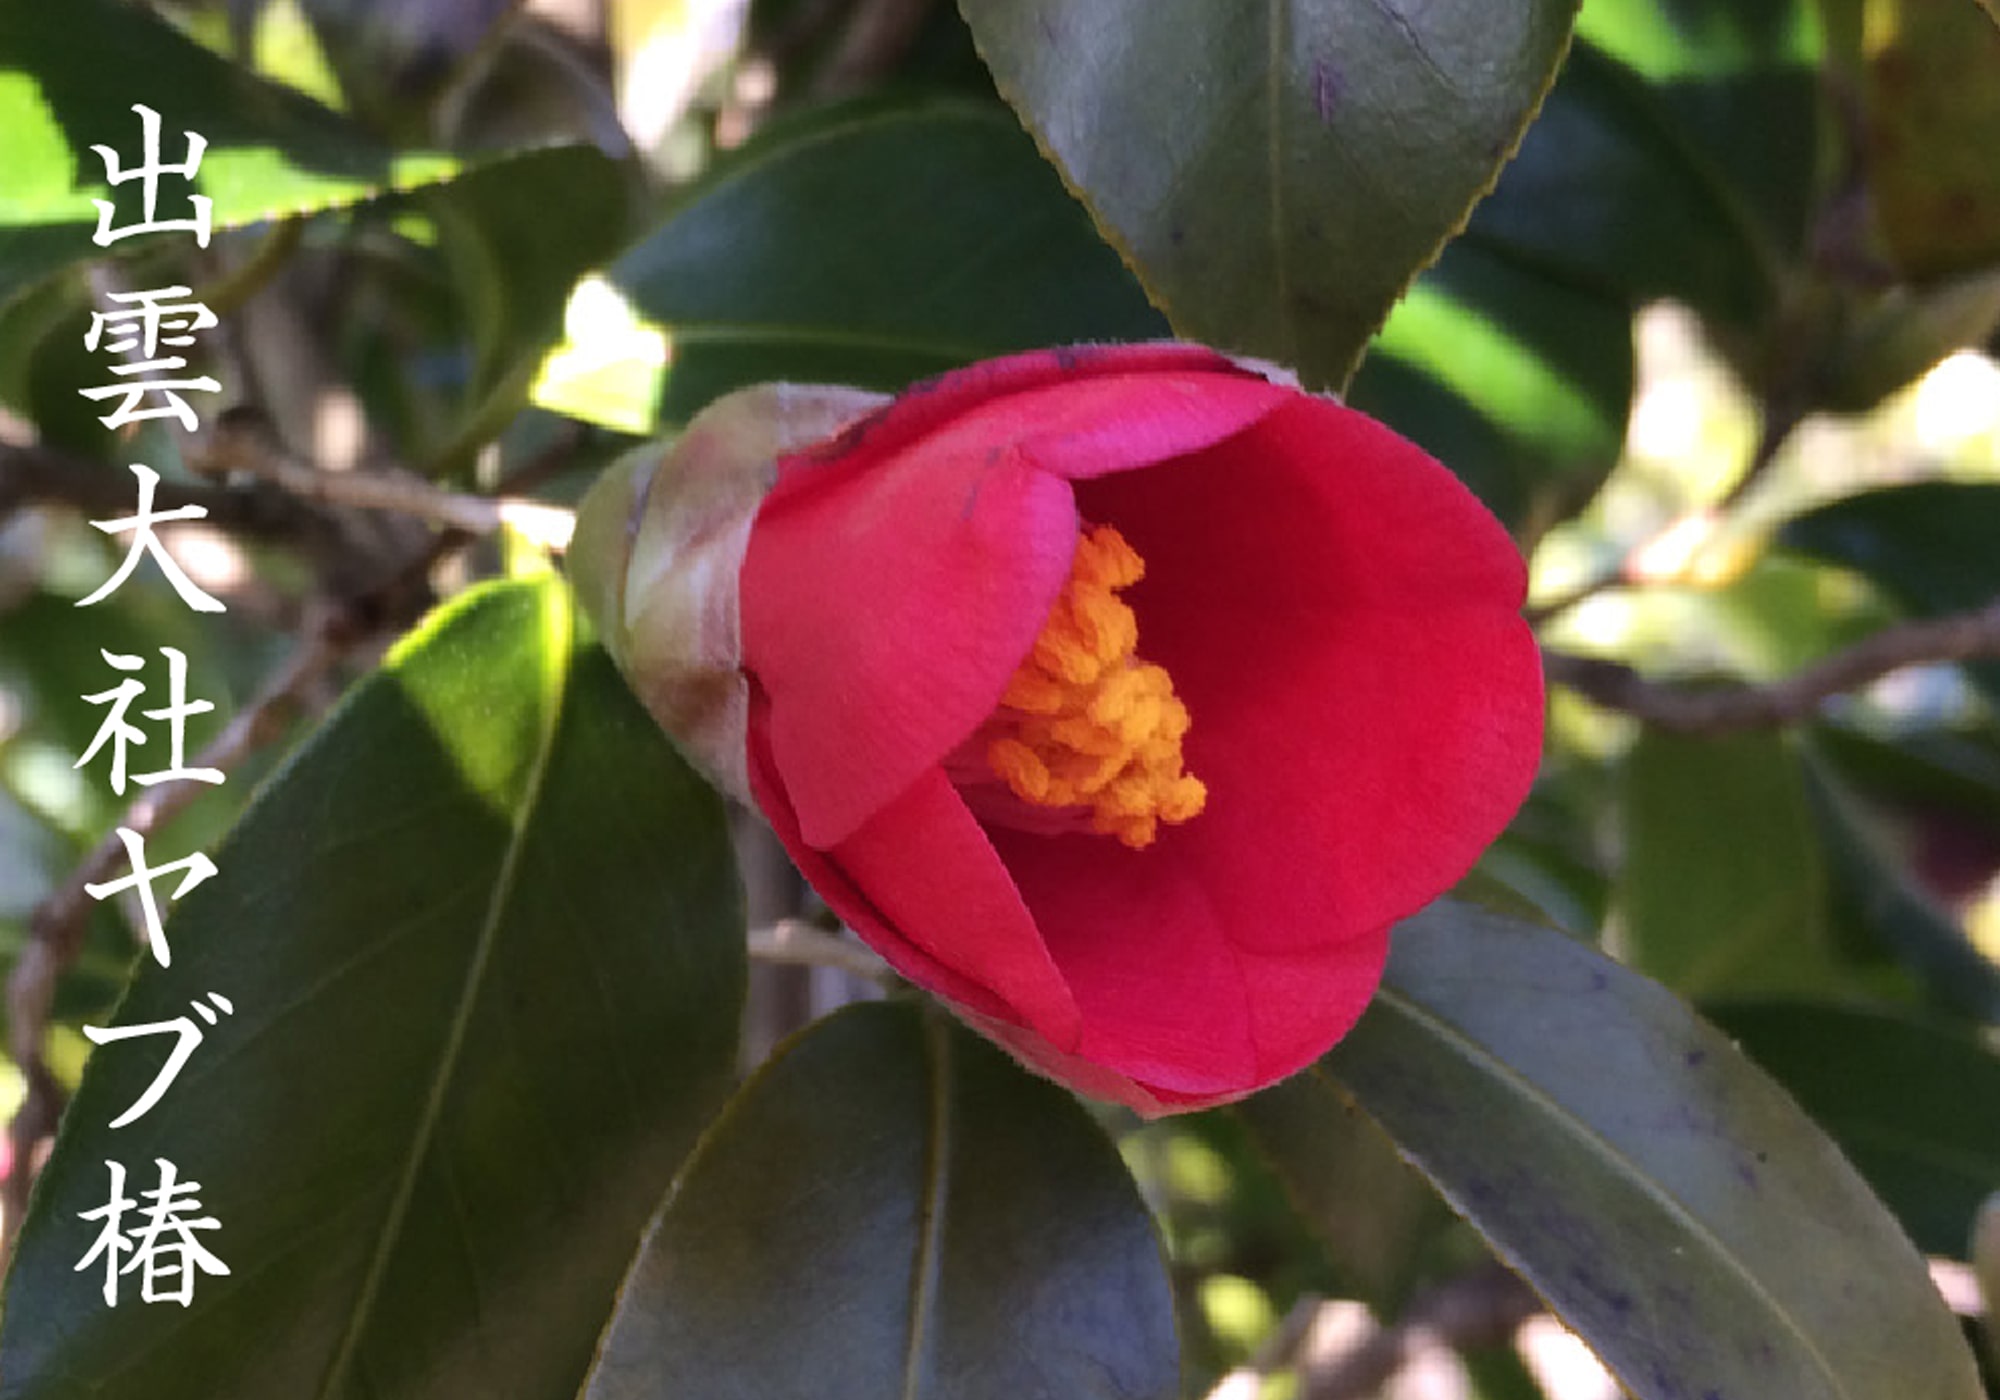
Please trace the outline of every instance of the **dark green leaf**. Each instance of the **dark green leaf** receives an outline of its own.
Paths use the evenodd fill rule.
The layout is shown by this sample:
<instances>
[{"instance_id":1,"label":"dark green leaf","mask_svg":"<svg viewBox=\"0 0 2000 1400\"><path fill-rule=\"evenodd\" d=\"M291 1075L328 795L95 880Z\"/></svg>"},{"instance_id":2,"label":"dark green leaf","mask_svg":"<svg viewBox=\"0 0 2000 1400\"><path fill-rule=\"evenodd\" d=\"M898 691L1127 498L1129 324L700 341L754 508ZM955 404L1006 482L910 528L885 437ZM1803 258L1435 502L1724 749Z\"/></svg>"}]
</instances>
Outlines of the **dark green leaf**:
<instances>
[{"instance_id":1,"label":"dark green leaf","mask_svg":"<svg viewBox=\"0 0 2000 1400\"><path fill-rule=\"evenodd\" d=\"M1342 387L1397 297L1462 223L1526 128L1554 74L1577 6L1569 0L1533 0L1498 8L1468 0L1418 5L1403 0L1218 7L1203 0L961 0L961 7L1002 90L1184 335L1295 366L1311 388Z\"/></svg>"},{"instance_id":2,"label":"dark green leaf","mask_svg":"<svg viewBox=\"0 0 2000 1400\"><path fill-rule=\"evenodd\" d=\"M678 760L598 650L577 645L566 589L547 581L491 587L444 609L364 684L272 781L214 857L220 873L181 900L170 924L171 968L144 961L119 1016L128 1025L176 1019L213 991L231 1002L159 1105L120 1131L107 1127L147 1088L167 1049L154 1038L107 1044L95 1054L24 1226L0 1332L0 1393L14 1400L79 1396L269 1400L273 1397L573 1396L643 1223L729 1082L742 986L741 906L718 801ZM77 1217L106 1204L111 1160L129 1169L128 1196L156 1185L156 1159L172 1162L220 1228L204 1239L231 1274L198 1279L191 1309L141 1303L132 1274L108 1308L99 1267L75 1273L100 1227Z\"/></svg>"},{"instance_id":3,"label":"dark green leaf","mask_svg":"<svg viewBox=\"0 0 2000 1400\"><path fill-rule=\"evenodd\" d=\"M1643 78L1596 47L1579 39L1539 117L1494 192L1473 214L1468 233L1631 303L1672 296L1730 324L1752 324L1770 309L1783 271L1783 250L1746 208L1721 172L1690 147Z\"/></svg>"},{"instance_id":4,"label":"dark green leaf","mask_svg":"<svg viewBox=\"0 0 2000 1400\"><path fill-rule=\"evenodd\" d=\"M1805 767L1807 791L1824 846L1831 893L1830 912L1845 942L1875 955L1893 957L1928 991L1933 1004L1982 1019L2000 1020L2000 970L1971 941L1959 921L1908 870L1885 835L1831 765L1814 753Z\"/></svg>"},{"instance_id":5,"label":"dark green leaf","mask_svg":"<svg viewBox=\"0 0 2000 1400\"><path fill-rule=\"evenodd\" d=\"M1404 1163L1376 1125L1347 1104L1332 1098L1324 1077L1301 1074L1239 1103L1232 1111L1244 1123L1259 1151L1280 1177L1295 1208L1328 1253L1343 1285L1386 1317L1400 1311L1426 1262L1423 1247L1450 1218L1426 1183Z\"/></svg>"},{"instance_id":6,"label":"dark green leaf","mask_svg":"<svg viewBox=\"0 0 2000 1400\"><path fill-rule=\"evenodd\" d=\"M1792 519L1782 529L1778 541L1787 548L1862 572L1919 615L1933 615L1982 605L2000 594L2000 553L1990 547L2000 531L2000 484L1923 481L1871 490L1838 500Z\"/></svg>"},{"instance_id":7,"label":"dark green leaf","mask_svg":"<svg viewBox=\"0 0 2000 1400\"><path fill-rule=\"evenodd\" d=\"M746 1087L703 1141L628 1280L586 1400L849 1398L1164 1400L1178 1391L1170 1290L1153 1225L1113 1146L1068 1094L1017 1069L997 1050L915 1004L852 1007L804 1032Z\"/></svg>"},{"instance_id":8,"label":"dark green leaf","mask_svg":"<svg viewBox=\"0 0 2000 1400\"><path fill-rule=\"evenodd\" d=\"M1690 161L1772 249L1790 260L1803 254L1823 172L1820 148L1827 122L1820 67L1825 45L1817 0L1589 0L1578 21L1577 37L1647 80L1652 105Z\"/></svg>"},{"instance_id":9,"label":"dark green leaf","mask_svg":"<svg viewBox=\"0 0 2000 1400\"><path fill-rule=\"evenodd\" d=\"M187 157L186 130L208 139L195 186L214 200L213 223L219 229L354 202L382 191L448 175L454 164L440 156L394 156L315 103L226 62L139 7L108 0L68 0L62 5L0 4L0 128L7 136L6 180L0 182L0 302L53 268L106 253L91 241L98 221L90 199L106 197L105 167L90 148L101 143L117 152L125 169L143 161L139 123L131 105L144 104L162 114L161 160L178 163ZM187 185L172 175L160 180L158 218L185 218ZM119 229L139 221L141 180L118 186ZM192 234L168 232L149 237L192 241ZM122 252L141 240L117 240L111 248Z\"/></svg>"},{"instance_id":10,"label":"dark green leaf","mask_svg":"<svg viewBox=\"0 0 2000 1400\"><path fill-rule=\"evenodd\" d=\"M631 172L590 146L566 146L539 150L495 161L438 188L427 201L470 317L475 351L468 420L460 430L461 453L496 435L518 410L543 352L558 338L564 306L580 276L610 260L629 235Z\"/></svg>"},{"instance_id":11,"label":"dark green leaf","mask_svg":"<svg viewBox=\"0 0 2000 1400\"><path fill-rule=\"evenodd\" d=\"M1908 1239L1822 1132L1762 1073L1669 993L1585 945L1548 930L1444 903L1398 927L1383 990L1352 1034L1312 1071L1372 1115L1454 1206L1594 1349L1638 1400L1722 1395L1778 1400L1976 1400L1981 1393L1970 1354Z\"/></svg>"},{"instance_id":12,"label":"dark green leaf","mask_svg":"<svg viewBox=\"0 0 2000 1400\"><path fill-rule=\"evenodd\" d=\"M0 680L17 706L17 735L55 747L68 763L79 759L96 735L106 711L81 697L108 689L112 672L103 651L158 657L159 646L176 646L188 659L191 694L227 704L229 678L221 673L229 652L222 635L189 610L161 579L133 578L111 598L83 613L76 608L77 595L101 582L118 564L117 552L108 548L84 555L87 582L72 596L39 591L13 601L0 631ZM93 780L78 811L77 834L97 834L122 808L104 780L104 754L92 763ZM207 738L212 720L196 719L189 730L197 741Z\"/></svg>"},{"instance_id":13,"label":"dark green leaf","mask_svg":"<svg viewBox=\"0 0 2000 1400\"><path fill-rule=\"evenodd\" d=\"M1969 1248L1973 1218L1985 1197L2000 1183L2000 1120L1989 1108L2000 1101L2000 1056L1969 1033L1949 1031L1899 1016L1847 1007L1800 1003L1716 1005L1710 1014L1750 1057L1781 1082L1836 1140L1926 1253L1964 1258Z\"/></svg>"},{"instance_id":14,"label":"dark green leaf","mask_svg":"<svg viewBox=\"0 0 2000 1400\"><path fill-rule=\"evenodd\" d=\"M722 391L759 381L835 382L886 388L984 356L1085 339L1145 339L1163 334L1166 327L1004 110L986 105L950 103L839 115L801 132L778 132L752 148L614 264L608 276L644 316L666 330L672 354L663 413L680 422Z\"/></svg>"},{"instance_id":15,"label":"dark green leaf","mask_svg":"<svg viewBox=\"0 0 2000 1400\"><path fill-rule=\"evenodd\" d=\"M1579 286L1467 237L1456 240L1392 313L1351 387L1349 402L1398 428L1458 473L1511 528L1531 538L1585 503L1621 457L1635 376L1629 307L1621 298Z\"/></svg>"},{"instance_id":16,"label":"dark green leaf","mask_svg":"<svg viewBox=\"0 0 2000 1400\"><path fill-rule=\"evenodd\" d=\"M1717 738L1678 736L1648 729L1627 757L1622 788L1625 855L1618 891L1626 948L1634 965L1686 995L1754 994L1801 990L1826 984L1832 970L1831 946L1826 936L1825 870L1810 816L1798 756L1783 734L1767 730Z\"/></svg>"},{"instance_id":17,"label":"dark green leaf","mask_svg":"<svg viewBox=\"0 0 2000 1400\"><path fill-rule=\"evenodd\" d=\"M1990 840L1972 849L1994 863L2000 865L2000 732L1983 725L1930 728L1880 735L1831 721L1810 730L1812 752L1830 759L1844 776L1871 798L1900 807L1954 817ZM1967 895L1984 882L1984 871L1951 872L1953 895Z\"/></svg>"},{"instance_id":18,"label":"dark green leaf","mask_svg":"<svg viewBox=\"0 0 2000 1400\"><path fill-rule=\"evenodd\" d=\"M2000 596L2000 551L1993 547L2000 534L2000 484L1923 481L1868 491L1839 500L1790 520L1777 535L1781 546L1859 571L1914 615L1928 617L1984 606ZM1989 696L2000 697L2000 663L1978 663L1966 668Z\"/></svg>"},{"instance_id":19,"label":"dark green leaf","mask_svg":"<svg viewBox=\"0 0 2000 1400\"><path fill-rule=\"evenodd\" d=\"M98 460L114 455L114 438L100 420L112 405L87 400L78 390L112 379L103 357L85 347L94 296L83 267L77 267L17 290L10 301L0 292L0 399L35 425L38 441Z\"/></svg>"}]
</instances>

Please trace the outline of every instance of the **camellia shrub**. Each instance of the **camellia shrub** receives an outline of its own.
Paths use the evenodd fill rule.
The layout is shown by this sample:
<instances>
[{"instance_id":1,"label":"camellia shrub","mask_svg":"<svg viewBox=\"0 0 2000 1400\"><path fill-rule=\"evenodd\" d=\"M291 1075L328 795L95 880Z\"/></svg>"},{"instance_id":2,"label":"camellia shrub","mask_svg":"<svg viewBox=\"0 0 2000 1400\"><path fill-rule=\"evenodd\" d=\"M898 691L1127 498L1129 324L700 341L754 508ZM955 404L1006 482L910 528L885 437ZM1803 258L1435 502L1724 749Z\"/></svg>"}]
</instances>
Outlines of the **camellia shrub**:
<instances>
[{"instance_id":1,"label":"camellia shrub","mask_svg":"<svg viewBox=\"0 0 2000 1400\"><path fill-rule=\"evenodd\" d=\"M1450 1396L1473 1400L1973 1400L2000 1392L2000 727L2000 15L1984 0L1524 0L1509 6L1381 0L800 0L607 6L72 0L0 7L0 945L7 987L0 1400L1134 1400Z\"/></svg>"}]
</instances>

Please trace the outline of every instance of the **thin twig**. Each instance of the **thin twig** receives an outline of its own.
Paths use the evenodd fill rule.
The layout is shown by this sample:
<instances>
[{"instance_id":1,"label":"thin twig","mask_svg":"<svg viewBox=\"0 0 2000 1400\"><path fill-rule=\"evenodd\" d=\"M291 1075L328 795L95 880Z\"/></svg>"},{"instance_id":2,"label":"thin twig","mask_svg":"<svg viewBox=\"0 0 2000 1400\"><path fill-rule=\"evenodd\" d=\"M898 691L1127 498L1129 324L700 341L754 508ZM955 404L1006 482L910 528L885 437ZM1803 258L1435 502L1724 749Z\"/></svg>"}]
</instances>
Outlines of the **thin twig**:
<instances>
[{"instance_id":1,"label":"thin twig","mask_svg":"<svg viewBox=\"0 0 2000 1400\"><path fill-rule=\"evenodd\" d=\"M64 505L92 515L129 515L134 501L134 478L129 466L117 466L45 446L0 441L0 520L29 505ZM162 479L155 490L154 509L163 512L193 505L205 510L207 523L231 533L258 539L296 541L309 533L310 512L282 492L267 488L245 490Z\"/></svg>"},{"instance_id":2,"label":"thin twig","mask_svg":"<svg viewBox=\"0 0 2000 1400\"><path fill-rule=\"evenodd\" d=\"M504 497L525 496L551 478L570 467L590 436L589 430L580 422L569 420L553 434L551 440L522 462L508 470L497 484L498 494Z\"/></svg>"},{"instance_id":3,"label":"thin twig","mask_svg":"<svg viewBox=\"0 0 2000 1400\"><path fill-rule=\"evenodd\" d=\"M1829 698L1857 690L1903 667L2000 657L2000 600L1978 610L1890 626L1852 646L1823 658L1770 685L1735 684L1707 686L1653 682L1623 663L1545 649L1543 660L1547 678L1606 708L1629 714L1658 728L1680 733L1714 735L1787 724L1808 718Z\"/></svg>"},{"instance_id":4,"label":"thin twig","mask_svg":"<svg viewBox=\"0 0 2000 1400\"><path fill-rule=\"evenodd\" d=\"M393 513L475 536L491 535L505 524L552 551L567 547L575 514L566 508L517 497L490 497L448 492L413 474L363 471L328 472L288 456L258 427L219 427L205 468L211 471L240 472L272 484L299 499L323 505Z\"/></svg>"},{"instance_id":5,"label":"thin twig","mask_svg":"<svg viewBox=\"0 0 2000 1400\"><path fill-rule=\"evenodd\" d=\"M782 920L767 928L753 929L749 935L749 954L755 960L775 964L836 968L853 976L883 984L894 981L894 973L887 963L864 945L820 929L802 920Z\"/></svg>"},{"instance_id":6,"label":"thin twig","mask_svg":"<svg viewBox=\"0 0 2000 1400\"><path fill-rule=\"evenodd\" d=\"M105 880L127 856L122 841L113 833L100 842L63 883L42 900L29 919L29 939L6 982L10 1055L27 1080L27 1094L9 1125L13 1165L0 1189L4 1228L0 1228L0 1268L11 1253L44 1142L53 1136L65 1098L44 1057L44 1041L58 980L81 952L93 903L85 887ZM340 615L329 615L310 631L256 695L202 750L190 766L231 771L256 751L276 741L315 688L356 640ZM118 824L146 837L169 822L209 788L193 780L175 780L149 789L128 808Z\"/></svg>"}]
</instances>

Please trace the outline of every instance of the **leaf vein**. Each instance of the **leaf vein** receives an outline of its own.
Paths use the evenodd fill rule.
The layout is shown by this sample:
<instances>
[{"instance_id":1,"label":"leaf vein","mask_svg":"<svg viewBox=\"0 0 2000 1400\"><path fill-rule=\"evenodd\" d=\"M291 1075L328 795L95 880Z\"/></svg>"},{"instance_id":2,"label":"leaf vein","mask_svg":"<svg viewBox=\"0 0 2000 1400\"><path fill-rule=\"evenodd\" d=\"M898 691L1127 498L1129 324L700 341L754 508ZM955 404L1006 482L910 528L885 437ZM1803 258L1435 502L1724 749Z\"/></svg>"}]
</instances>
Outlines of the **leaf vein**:
<instances>
[{"instance_id":1,"label":"leaf vein","mask_svg":"<svg viewBox=\"0 0 2000 1400\"><path fill-rule=\"evenodd\" d=\"M566 599L559 590L544 591L540 621L543 635L542 726L534 761L478 936L444 1047L417 1128L346 1329L316 1393L320 1400L334 1396L358 1359L361 1340L372 1314L396 1244L401 1238L423 1163L433 1146L442 1119L447 1092L455 1074L519 870L519 864L548 770L562 713L569 652L570 621Z\"/></svg>"},{"instance_id":2,"label":"leaf vein","mask_svg":"<svg viewBox=\"0 0 2000 1400\"><path fill-rule=\"evenodd\" d=\"M934 1017L926 1016L923 1022L928 1048L930 1102L928 1106L931 1131L926 1136L925 1180L920 1202L919 1236L914 1266L910 1332L905 1360L902 1400L918 1400L939 1282L941 1241L949 1189L952 1124L951 1113L951 1055L948 1031Z\"/></svg>"},{"instance_id":3,"label":"leaf vein","mask_svg":"<svg viewBox=\"0 0 2000 1400\"><path fill-rule=\"evenodd\" d=\"M1513 1090L1520 1098L1541 1107L1554 1123L1567 1129L1583 1147L1614 1165L1621 1177L1672 1217L1684 1223L1692 1237L1707 1245L1726 1268L1740 1279L1798 1341L1829 1384L1829 1394L1847 1395L1841 1376L1813 1338L1800 1325L1796 1318L1693 1209L1643 1170L1629 1155L1536 1083L1457 1026L1394 988L1384 987L1377 999L1420 1025L1470 1063L1485 1070L1494 1082ZM1503 1255L1514 1252L1502 1246Z\"/></svg>"}]
</instances>

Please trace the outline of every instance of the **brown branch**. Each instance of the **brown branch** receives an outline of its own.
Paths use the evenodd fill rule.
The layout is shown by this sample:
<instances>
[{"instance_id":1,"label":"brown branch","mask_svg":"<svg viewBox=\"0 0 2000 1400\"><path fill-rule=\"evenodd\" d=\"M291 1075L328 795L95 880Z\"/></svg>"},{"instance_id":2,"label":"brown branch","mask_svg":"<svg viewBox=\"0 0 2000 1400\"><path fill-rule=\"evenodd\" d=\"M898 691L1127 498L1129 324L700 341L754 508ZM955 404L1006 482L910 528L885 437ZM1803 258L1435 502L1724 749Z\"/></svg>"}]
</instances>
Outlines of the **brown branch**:
<instances>
[{"instance_id":1,"label":"brown branch","mask_svg":"<svg viewBox=\"0 0 2000 1400\"><path fill-rule=\"evenodd\" d=\"M29 919L29 939L8 978L9 1053L27 1081L27 1094L9 1125L13 1167L0 1187L0 1266L10 1254L45 1143L53 1137L65 1095L47 1065L43 1047L58 980L80 954L94 902L84 886L107 879L127 855L115 833L106 837L58 888L41 901ZM308 707L308 697L356 640L343 615L329 614L319 621L249 703L204 748L190 766L230 771L258 750L276 741L294 716ZM128 808L118 824L147 836L173 819L209 788L197 781L177 780L151 788Z\"/></svg>"},{"instance_id":2,"label":"brown branch","mask_svg":"<svg viewBox=\"0 0 2000 1400\"><path fill-rule=\"evenodd\" d=\"M1783 680L1767 685L1730 684L1709 686L1653 682L1623 663L1545 649L1543 658L1546 677L1607 709L1626 713L1660 729L1687 734L1719 735L1755 728L1778 726L1810 718L1828 698L1857 690L1904 667L2000 657L2000 599L1980 609L1939 618L1897 624L1807 666Z\"/></svg>"},{"instance_id":3,"label":"brown branch","mask_svg":"<svg viewBox=\"0 0 2000 1400\"><path fill-rule=\"evenodd\" d=\"M447 492L411 472L326 471L285 454L259 425L223 423L215 432L212 451L202 467L209 472L237 472L270 483L296 499L330 507L391 513L473 536L488 535L509 524L548 549L565 548L574 518L571 510L518 497L493 497Z\"/></svg>"},{"instance_id":4,"label":"brown branch","mask_svg":"<svg viewBox=\"0 0 2000 1400\"><path fill-rule=\"evenodd\" d=\"M321 593L350 597L366 590L372 580L372 569L359 564L356 543L337 519L271 484L251 481L238 484L187 483L161 478L153 501L158 512L194 506L206 512L202 522L238 539L282 546L298 555L317 575ZM26 507L47 506L76 511L89 520L129 516L135 501L135 479L128 465L117 466L43 445L28 445L0 440L0 523Z\"/></svg>"},{"instance_id":5,"label":"brown branch","mask_svg":"<svg viewBox=\"0 0 2000 1400\"><path fill-rule=\"evenodd\" d=\"M131 513L135 497L134 476L128 466L115 466L54 448L0 441L0 520L30 505L62 505L92 516L120 516ZM162 478L156 489L155 508L161 512L196 505L207 512L206 522L230 533L266 540L297 540L310 533L311 512L283 493L272 488L242 489L203 484L188 485Z\"/></svg>"}]
</instances>

